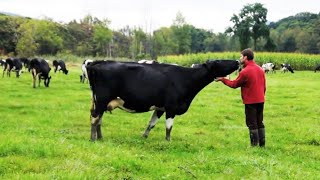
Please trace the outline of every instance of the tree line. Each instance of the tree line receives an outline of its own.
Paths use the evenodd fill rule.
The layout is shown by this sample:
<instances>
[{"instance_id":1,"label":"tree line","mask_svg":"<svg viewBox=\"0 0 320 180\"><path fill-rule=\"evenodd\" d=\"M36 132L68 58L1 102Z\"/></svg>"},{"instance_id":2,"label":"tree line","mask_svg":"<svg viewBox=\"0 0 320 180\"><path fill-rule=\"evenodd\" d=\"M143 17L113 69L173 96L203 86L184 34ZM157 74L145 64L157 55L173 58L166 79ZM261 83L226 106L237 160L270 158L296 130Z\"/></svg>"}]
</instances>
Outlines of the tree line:
<instances>
[{"instance_id":1,"label":"tree line","mask_svg":"<svg viewBox=\"0 0 320 180\"><path fill-rule=\"evenodd\" d=\"M280 52L296 52L316 54L320 54L320 14L302 13L285 18L277 22L268 23L267 18L267 9L259 3L245 5L238 14L234 14L230 19L234 26L227 28L225 32L221 33L214 33L209 30L197 28L192 25L187 23L183 15L179 12L170 27L162 27L150 33L145 33L141 27L131 27L127 26L119 30L110 30L110 20L106 19L101 19L88 15L79 21L74 20L68 23L58 23L48 18L40 20L16 16L11 16L0 13L0 54L9 55L15 55L29 57L40 55L73 54L80 56L113 57L113 58L120 57L135 59L151 58L155 59L159 56L206 52L238 51L245 48L250 47L257 51Z\"/></svg>"}]
</instances>

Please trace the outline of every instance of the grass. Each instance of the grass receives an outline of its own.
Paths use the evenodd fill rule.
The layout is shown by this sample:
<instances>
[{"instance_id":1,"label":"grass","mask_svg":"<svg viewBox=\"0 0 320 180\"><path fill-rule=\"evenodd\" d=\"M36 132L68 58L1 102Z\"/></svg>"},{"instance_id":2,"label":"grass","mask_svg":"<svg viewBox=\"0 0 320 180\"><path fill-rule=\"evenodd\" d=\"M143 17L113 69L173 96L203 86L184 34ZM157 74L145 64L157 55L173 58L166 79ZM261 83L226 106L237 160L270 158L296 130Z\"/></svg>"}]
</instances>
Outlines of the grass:
<instances>
[{"instance_id":1,"label":"grass","mask_svg":"<svg viewBox=\"0 0 320 180\"><path fill-rule=\"evenodd\" d=\"M90 105L90 92L88 84L79 83L80 66L74 65L67 76L61 73L51 73L52 79L49 88L45 88L42 81L40 88L32 88L32 79L30 73L25 73L18 79L14 77L0 77L0 89L2 93L0 107L0 179L257 179L318 179L320 175L320 125L319 120L320 108L319 101L320 97L319 74L308 71L298 71L293 74L267 74L267 91L265 107L266 143L266 148L251 148L249 144L248 131L245 125L244 112L239 89L234 90L216 82L211 83L197 95L186 114L176 117L173 128L170 142L165 141L165 125L163 116L151 133L148 139L141 138L152 113L131 114L118 110L105 114L103 118L103 126L104 140L93 143L89 141L90 131L89 109Z\"/></svg>"}]
</instances>

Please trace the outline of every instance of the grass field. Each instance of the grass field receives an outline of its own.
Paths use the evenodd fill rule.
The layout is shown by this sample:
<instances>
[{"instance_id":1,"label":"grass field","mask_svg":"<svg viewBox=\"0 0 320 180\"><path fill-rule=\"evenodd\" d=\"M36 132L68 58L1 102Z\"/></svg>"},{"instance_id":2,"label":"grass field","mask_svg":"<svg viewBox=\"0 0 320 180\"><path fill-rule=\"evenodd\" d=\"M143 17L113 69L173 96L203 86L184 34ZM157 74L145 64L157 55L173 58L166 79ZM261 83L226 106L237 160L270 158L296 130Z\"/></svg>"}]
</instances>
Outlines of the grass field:
<instances>
[{"instance_id":1,"label":"grass field","mask_svg":"<svg viewBox=\"0 0 320 180\"><path fill-rule=\"evenodd\" d=\"M166 142L165 137L165 125L163 116L151 133L148 139L142 138L142 134L147 126L151 113L131 114L116 109L112 114L106 113L103 118L103 126L104 140L93 143L89 141L90 131L89 109L90 105L90 92L88 84L79 83L80 66L73 66L67 76L61 73L51 73L52 77L49 89L45 88L42 82L40 88L32 89L32 78L30 73L24 73L18 80L13 74L10 78L0 77L1 98L0 103L0 179L182 179L320 179L320 173L320 73L314 73L310 71L298 71L293 74L285 73L267 74L267 91L265 107L266 149L249 147L248 131L244 121L244 109L240 95L240 89L235 90L216 82L211 83L199 93L193 101L187 113L176 117L171 135L171 142Z\"/></svg>"}]
</instances>

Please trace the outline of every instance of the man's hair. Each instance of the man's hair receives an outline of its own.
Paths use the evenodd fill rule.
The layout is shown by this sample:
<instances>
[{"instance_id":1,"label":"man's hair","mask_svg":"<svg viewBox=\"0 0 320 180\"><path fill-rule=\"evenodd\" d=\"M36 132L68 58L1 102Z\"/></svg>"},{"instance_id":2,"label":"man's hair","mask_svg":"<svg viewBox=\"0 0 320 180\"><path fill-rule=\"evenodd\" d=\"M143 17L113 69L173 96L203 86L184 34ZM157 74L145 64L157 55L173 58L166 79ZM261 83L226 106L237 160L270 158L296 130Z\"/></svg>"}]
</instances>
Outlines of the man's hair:
<instances>
[{"instance_id":1,"label":"man's hair","mask_svg":"<svg viewBox=\"0 0 320 180\"><path fill-rule=\"evenodd\" d=\"M253 60L254 59L254 55L253 51L249 48L245 49L240 53L244 56L247 56L248 61L249 60Z\"/></svg>"}]
</instances>

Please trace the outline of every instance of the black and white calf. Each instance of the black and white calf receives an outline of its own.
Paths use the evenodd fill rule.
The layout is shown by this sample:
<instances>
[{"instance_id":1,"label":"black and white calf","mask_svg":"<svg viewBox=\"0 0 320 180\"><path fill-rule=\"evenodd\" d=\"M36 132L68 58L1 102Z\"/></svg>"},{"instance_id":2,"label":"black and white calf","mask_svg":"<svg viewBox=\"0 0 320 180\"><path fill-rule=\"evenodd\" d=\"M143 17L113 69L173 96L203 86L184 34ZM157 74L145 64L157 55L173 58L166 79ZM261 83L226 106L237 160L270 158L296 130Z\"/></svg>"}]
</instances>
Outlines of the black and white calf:
<instances>
[{"instance_id":1,"label":"black and white calf","mask_svg":"<svg viewBox=\"0 0 320 180\"><path fill-rule=\"evenodd\" d=\"M320 64L318 64L315 68L314 72L316 73L316 71L320 71Z\"/></svg>"},{"instance_id":2,"label":"black and white calf","mask_svg":"<svg viewBox=\"0 0 320 180\"><path fill-rule=\"evenodd\" d=\"M54 68L55 68L54 70L55 74L58 69L59 73L61 71L65 74L67 75L68 74L68 70L66 68L65 62L61 60L54 60L53 63Z\"/></svg>"},{"instance_id":3,"label":"black and white calf","mask_svg":"<svg viewBox=\"0 0 320 180\"><path fill-rule=\"evenodd\" d=\"M284 63L282 64L281 65L281 70L280 68L281 72L285 73L289 71L292 73L294 73L293 69L290 64Z\"/></svg>"},{"instance_id":4,"label":"black and white calf","mask_svg":"<svg viewBox=\"0 0 320 180\"><path fill-rule=\"evenodd\" d=\"M169 141L175 115L183 115L188 109L193 99L197 94L200 91L217 77L222 77L227 75L239 68L239 61L233 60L209 60L198 68L190 68L167 64L142 64L131 62L101 61L95 61L87 67L89 81L92 92L91 125L91 141L102 138L101 126L102 118L105 111L111 111L117 108L131 112L141 113L140 112L154 111L154 112L143 136L148 137L150 131L154 127L161 116L166 112L166 139Z\"/></svg>"},{"instance_id":5,"label":"black and white calf","mask_svg":"<svg viewBox=\"0 0 320 180\"><path fill-rule=\"evenodd\" d=\"M88 60L84 60L81 67L82 73L82 75L80 75L80 82L84 83L87 78L87 82L88 82L88 78L87 69L86 67L94 61L90 59L86 59Z\"/></svg>"},{"instance_id":6,"label":"black and white calf","mask_svg":"<svg viewBox=\"0 0 320 180\"><path fill-rule=\"evenodd\" d=\"M30 61L30 68L32 72L33 80L33 88L37 87L36 86L36 81L38 77L38 88L40 85L41 78L42 80L43 78L45 87L49 87L49 83L50 83L51 76L49 76L49 73L51 69L47 61L43 59L42 59L35 58Z\"/></svg>"},{"instance_id":7,"label":"black and white calf","mask_svg":"<svg viewBox=\"0 0 320 180\"><path fill-rule=\"evenodd\" d=\"M263 69L265 73L272 72L273 73L277 72L275 70L276 67L275 64L271 63L266 63L262 65L262 69Z\"/></svg>"},{"instance_id":8,"label":"black and white calf","mask_svg":"<svg viewBox=\"0 0 320 180\"><path fill-rule=\"evenodd\" d=\"M16 73L16 77L19 78L22 72L22 64L19 58L8 58L5 60L5 64L3 72L3 78L6 71L7 72L7 76L10 77L11 73L11 71L15 71Z\"/></svg>"}]
</instances>

